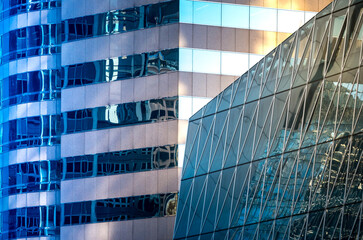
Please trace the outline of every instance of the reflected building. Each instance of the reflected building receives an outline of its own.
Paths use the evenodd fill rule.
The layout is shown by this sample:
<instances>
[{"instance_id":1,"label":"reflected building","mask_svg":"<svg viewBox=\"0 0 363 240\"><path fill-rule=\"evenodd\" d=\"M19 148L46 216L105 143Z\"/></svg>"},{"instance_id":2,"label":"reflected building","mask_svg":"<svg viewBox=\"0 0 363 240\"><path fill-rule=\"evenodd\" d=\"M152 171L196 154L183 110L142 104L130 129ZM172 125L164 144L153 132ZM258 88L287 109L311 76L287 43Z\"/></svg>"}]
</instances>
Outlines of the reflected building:
<instances>
[{"instance_id":1,"label":"reflected building","mask_svg":"<svg viewBox=\"0 0 363 240\"><path fill-rule=\"evenodd\" d=\"M363 1L335 0L298 30L190 118L174 236L174 239L363 239L363 132L363 80L362 55L363 33Z\"/></svg>"},{"instance_id":2,"label":"reflected building","mask_svg":"<svg viewBox=\"0 0 363 240\"><path fill-rule=\"evenodd\" d=\"M307 21L328 4L330 0L208 1L186 0L1 0L0 5L0 167L0 239L119 239L121 235L126 239L171 239L173 234L181 170L189 117Z\"/></svg>"}]
</instances>

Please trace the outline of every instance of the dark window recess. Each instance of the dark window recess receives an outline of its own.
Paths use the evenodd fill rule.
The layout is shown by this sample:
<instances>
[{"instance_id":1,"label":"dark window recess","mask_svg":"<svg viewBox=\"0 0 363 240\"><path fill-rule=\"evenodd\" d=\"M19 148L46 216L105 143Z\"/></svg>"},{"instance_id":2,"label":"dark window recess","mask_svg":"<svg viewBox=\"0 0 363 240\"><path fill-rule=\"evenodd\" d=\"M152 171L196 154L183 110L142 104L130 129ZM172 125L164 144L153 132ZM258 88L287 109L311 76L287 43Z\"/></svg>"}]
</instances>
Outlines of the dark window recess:
<instances>
[{"instance_id":1,"label":"dark window recess","mask_svg":"<svg viewBox=\"0 0 363 240\"><path fill-rule=\"evenodd\" d=\"M61 24L50 24L46 25L40 25L23 28L14 30L6 33L1 36L1 64L8 62L12 60L18 59L26 57L46 55L52 54L60 52L61 37Z\"/></svg>"},{"instance_id":2,"label":"dark window recess","mask_svg":"<svg viewBox=\"0 0 363 240\"><path fill-rule=\"evenodd\" d=\"M3 20L12 16L17 15L23 13L42 10L48 9L57 8L61 6L61 1L38 0L14 0L16 1L10 0L12 1L3 1L0 3L2 6L2 10L0 14L0 20Z\"/></svg>"},{"instance_id":3,"label":"dark window recess","mask_svg":"<svg viewBox=\"0 0 363 240\"><path fill-rule=\"evenodd\" d=\"M121 126L156 122L178 119L178 97L169 97L171 98L155 99L145 101L135 102L96 108L79 110L62 113L62 133L71 133L90 130L103 129Z\"/></svg>"},{"instance_id":4,"label":"dark window recess","mask_svg":"<svg viewBox=\"0 0 363 240\"><path fill-rule=\"evenodd\" d=\"M0 84L2 84L0 99L0 106L3 108L18 104L41 101L46 100L52 100L60 98L60 70L55 69L53 70L43 70L24 73L13 75L6 78L0 80Z\"/></svg>"},{"instance_id":5,"label":"dark window recess","mask_svg":"<svg viewBox=\"0 0 363 240\"><path fill-rule=\"evenodd\" d=\"M164 194L146 195L129 197L108 199L64 204L62 205L64 212L62 226L71 225L102 222L119 221L127 220L169 216L175 215L176 211L177 195L176 193L168 193Z\"/></svg>"},{"instance_id":6,"label":"dark window recess","mask_svg":"<svg viewBox=\"0 0 363 240\"><path fill-rule=\"evenodd\" d=\"M65 42L97 36L110 34L114 34L137 30L159 26L178 22L179 16L179 2L176 0L171 1L137 7L120 10L116 10L95 15L71 19L68 19L62 22L62 41Z\"/></svg>"},{"instance_id":7,"label":"dark window recess","mask_svg":"<svg viewBox=\"0 0 363 240\"><path fill-rule=\"evenodd\" d=\"M114 81L159 74L172 71L177 71L179 65L178 61L179 55L178 49L170 49L168 50L164 50L157 52L153 52L127 56L98 61L79 64L66 66L62 68L61 78L62 88L69 88L69 87L85 85L96 83Z\"/></svg>"},{"instance_id":8,"label":"dark window recess","mask_svg":"<svg viewBox=\"0 0 363 240\"><path fill-rule=\"evenodd\" d=\"M64 158L63 157L62 162L65 167L62 173L62 180L111 175L136 172L153 170L177 167L178 163L178 150L177 145L168 145L164 146L145 148L105 153Z\"/></svg>"},{"instance_id":9,"label":"dark window recess","mask_svg":"<svg viewBox=\"0 0 363 240\"><path fill-rule=\"evenodd\" d=\"M61 161L40 161L38 162L30 162L12 165L5 167L1 168L1 186L2 191L1 196L3 197L11 195L31 192L48 191L52 190L59 189L59 184L61 173Z\"/></svg>"},{"instance_id":10,"label":"dark window recess","mask_svg":"<svg viewBox=\"0 0 363 240\"><path fill-rule=\"evenodd\" d=\"M0 129L3 133L1 151L4 152L17 149L24 148L39 146L49 146L61 143L60 142L60 116L56 115L42 115L44 116L31 117L13 120L0 124Z\"/></svg>"},{"instance_id":11,"label":"dark window recess","mask_svg":"<svg viewBox=\"0 0 363 240\"><path fill-rule=\"evenodd\" d=\"M32 207L15 209L7 211L1 213L0 217L1 235L2 239L10 239L31 237L52 236L59 235L60 231L60 206L43 206L39 207Z\"/></svg>"}]
</instances>

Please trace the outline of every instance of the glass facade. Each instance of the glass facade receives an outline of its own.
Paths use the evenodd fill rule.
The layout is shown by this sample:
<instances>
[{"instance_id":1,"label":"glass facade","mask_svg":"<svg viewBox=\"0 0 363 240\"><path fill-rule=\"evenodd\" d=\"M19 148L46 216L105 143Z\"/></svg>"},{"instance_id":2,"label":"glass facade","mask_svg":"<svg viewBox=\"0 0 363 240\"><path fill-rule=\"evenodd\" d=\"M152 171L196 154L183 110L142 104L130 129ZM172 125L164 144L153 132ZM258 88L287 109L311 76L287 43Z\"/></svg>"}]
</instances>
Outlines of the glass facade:
<instances>
[{"instance_id":1,"label":"glass facade","mask_svg":"<svg viewBox=\"0 0 363 240\"><path fill-rule=\"evenodd\" d=\"M71 133L90 130L105 129L126 125L143 124L170 120L174 120L178 118L178 101L177 97L172 97L174 98L152 99L147 101L135 102L96 108L92 109L86 109L62 113L63 133Z\"/></svg>"},{"instance_id":2,"label":"glass facade","mask_svg":"<svg viewBox=\"0 0 363 240\"><path fill-rule=\"evenodd\" d=\"M292 6L271 5L269 0L262 6L256 1L250 1L251 5L221 1L166 0L160 1L120 0L2 0L0 7L0 239L85 239L89 240L110 239L171 239L174 227L181 169L183 164L187 123L188 118L261 58L297 27L311 17L324 0L283 0Z\"/></svg>"},{"instance_id":3,"label":"glass facade","mask_svg":"<svg viewBox=\"0 0 363 240\"><path fill-rule=\"evenodd\" d=\"M178 22L179 16L178 0L164 2L120 10L112 11L91 16L87 16L73 19L68 19L62 22L63 29L62 40L65 42L87 38L104 35L116 34L164 25Z\"/></svg>"},{"instance_id":4,"label":"glass facade","mask_svg":"<svg viewBox=\"0 0 363 240\"><path fill-rule=\"evenodd\" d=\"M179 68L179 49L169 49L156 52L145 53L126 56L104 60L73 65L69 65L62 68L62 77L61 75L62 88L66 88L91 84L114 81L122 80L153 75L160 74L172 71L177 71Z\"/></svg>"},{"instance_id":5,"label":"glass facade","mask_svg":"<svg viewBox=\"0 0 363 240\"><path fill-rule=\"evenodd\" d=\"M2 108L6 108L14 105L26 103L42 101L60 99L60 71L56 69L42 70L22 73L20 74L15 74L0 80L1 92L1 98L0 103Z\"/></svg>"},{"instance_id":6,"label":"glass facade","mask_svg":"<svg viewBox=\"0 0 363 240\"><path fill-rule=\"evenodd\" d=\"M0 196L4 197L12 195L25 193L56 190L60 188L60 176L61 162L53 160L54 161L46 161L30 162L18 164L10 165L1 169L1 191Z\"/></svg>"},{"instance_id":7,"label":"glass facade","mask_svg":"<svg viewBox=\"0 0 363 240\"><path fill-rule=\"evenodd\" d=\"M61 1L41 0L13 0L9 1L3 1L0 5L0 20L1 20L23 13L42 10L49 9L59 8L61 5Z\"/></svg>"},{"instance_id":8,"label":"glass facade","mask_svg":"<svg viewBox=\"0 0 363 240\"><path fill-rule=\"evenodd\" d=\"M1 218L0 219L1 232L0 239L17 239L30 237L49 236L59 235L60 217L60 210L59 206L42 206L40 207L31 207L14 209L4 212L0 213Z\"/></svg>"},{"instance_id":9,"label":"glass facade","mask_svg":"<svg viewBox=\"0 0 363 240\"><path fill-rule=\"evenodd\" d=\"M295 31L300 26L316 14L313 12L286 9L280 9L268 7L253 6L238 4L226 1L219 2L213 1L185 0L180 0L180 22L187 23L235 28L260 30L269 31L275 31L291 33Z\"/></svg>"},{"instance_id":10,"label":"glass facade","mask_svg":"<svg viewBox=\"0 0 363 240\"><path fill-rule=\"evenodd\" d=\"M113 198L91 201L64 204L62 207L62 225L66 226L71 225L102 222L119 221L123 221L135 219L140 219L156 217L161 217L171 215L175 215L176 209L177 193L168 193L166 194L147 195L119 198Z\"/></svg>"},{"instance_id":11,"label":"glass facade","mask_svg":"<svg viewBox=\"0 0 363 240\"><path fill-rule=\"evenodd\" d=\"M130 173L140 172L170 168L174 168L178 166L178 148L176 144L156 147L136 149L90 155L79 156L64 158L61 160L53 160L29 162L11 165L1 168L0 173L0 197L5 197L18 194L34 192L60 190L60 180L67 180L101 176L107 176Z\"/></svg>"},{"instance_id":12,"label":"glass facade","mask_svg":"<svg viewBox=\"0 0 363 240\"><path fill-rule=\"evenodd\" d=\"M102 176L140 172L162 169L173 168L178 166L178 145L167 145L165 146L161 146L149 148L144 148L113 152L64 158L62 160L62 180L66 180Z\"/></svg>"},{"instance_id":13,"label":"glass facade","mask_svg":"<svg viewBox=\"0 0 363 240\"><path fill-rule=\"evenodd\" d=\"M174 239L361 239L363 235L363 166L362 162L363 150L363 69L362 65L363 19L363 2L337 0L293 34L198 112L190 118L185 154Z\"/></svg>"},{"instance_id":14,"label":"glass facade","mask_svg":"<svg viewBox=\"0 0 363 240\"><path fill-rule=\"evenodd\" d=\"M38 146L51 146L60 142L60 116L56 115L44 115L40 116L17 119L6 122L0 124L0 130L3 134L1 144L1 152L6 152L12 150L31 147Z\"/></svg>"},{"instance_id":15,"label":"glass facade","mask_svg":"<svg viewBox=\"0 0 363 240\"><path fill-rule=\"evenodd\" d=\"M4 33L1 37L1 48L0 50L2 55L1 59L1 63L3 64L13 60L29 57L36 56L49 55L53 54L60 53L60 47L61 41L60 37L61 31L61 25L57 24L50 24L46 25L40 25L27 27L14 30Z\"/></svg>"}]
</instances>

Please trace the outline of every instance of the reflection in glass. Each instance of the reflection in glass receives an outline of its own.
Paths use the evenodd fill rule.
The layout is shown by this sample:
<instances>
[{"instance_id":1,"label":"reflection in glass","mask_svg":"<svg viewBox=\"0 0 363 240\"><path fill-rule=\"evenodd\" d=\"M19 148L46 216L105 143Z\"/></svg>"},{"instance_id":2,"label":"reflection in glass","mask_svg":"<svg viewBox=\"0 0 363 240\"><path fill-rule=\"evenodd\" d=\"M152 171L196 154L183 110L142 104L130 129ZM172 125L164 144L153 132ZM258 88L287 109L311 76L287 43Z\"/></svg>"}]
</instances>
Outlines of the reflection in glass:
<instances>
[{"instance_id":1,"label":"reflection in glass","mask_svg":"<svg viewBox=\"0 0 363 240\"><path fill-rule=\"evenodd\" d=\"M178 119L178 97L170 97L172 98L154 99L145 101L128 103L90 109L86 109L67 112L62 113L62 133L71 133L90 130L103 129L126 125L149 123L163 121Z\"/></svg>"},{"instance_id":2,"label":"reflection in glass","mask_svg":"<svg viewBox=\"0 0 363 240\"><path fill-rule=\"evenodd\" d=\"M60 143L60 116L56 115L44 115L42 116L31 117L25 118L17 119L6 122L0 124L0 129L2 133L1 152L6 152L12 150L31 147L40 146L51 146Z\"/></svg>"},{"instance_id":3,"label":"reflection in glass","mask_svg":"<svg viewBox=\"0 0 363 240\"><path fill-rule=\"evenodd\" d=\"M62 180L76 179L80 178L102 176L107 176L111 175L154 170L178 167L178 145L167 145L165 146L154 147L148 148L136 149L121 151L104 153L100 154L79 156L64 158L62 160L63 167L62 176Z\"/></svg>"},{"instance_id":4,"label":"reflection in glass","mask_svg":"<svg viewBox=\"0 0 363 240\"><path fill-rule=\"evenodd\" d=\"M226 236L230 239L362 239L363 199L363 183L362 84L362 68L357 57L363 48L361 42L363 3L355 4L347 9L348 2L342 0L334 2L329 8L336 7L341 10L331 13L326 12L317 19L313 19L227 88L190 119L187 144L175 230L174 239L217 238ZM205 204L200 208L199 198ZM289 15L284 12L281 19ZM210 128L211 134L206 134Z\"/></svg>"},{"instance_id":5,"label":"reflection in glass","mask_svg":"<svg viewBox=\"0 0 363 240\"><path fill-rule=\"evenodd\" d=\"M43 206L39 207L31 207L14 209L0 213L0 230L2 239L10 239L47 236L52 237L52 236L59 235L60 231L59 227L60 225L60 206Z\"/></svg>"},{"instance_id":6,"label":"reflection in glass","mask_svg":"<svg viewBox=\"0 0 363 240\"><path fill-rule=\"evenodd\" d=\"M32 26L24 28L17 29L6 33L1 36L1 63L6 63L12 60L33 56L37 56L54 54L60 52L60 45L61 41L60 36L60 31L61 29L59 24L50 24L46 25L40 25Z\"/></svg>"},{"instance_id":7,"label":"reflection in glass","mask_svg":"<svg viewBox=\"0 0 363 240\"><path fill-rule=\"evenodd\" d=\"M1 108L3 108L18 104L41 101L59 99L60 97L60 74L59 70L55 69L56 70L43 70L23 73L9 76L0 80L1 88Z\"/></svg>"},{"instance_id":8,"label":"reflection in glass","mask_svg":"<svg viewBox=\"0 0 363 240\"><path fill-rule=\"evenodd\" d=\"M0 20L2 20L18 14L23 13L42 10L46 9L50 9L57 8L61 6L61 1L57 0L56 1L44 0L14 0L10 1L2 1L1 6Z\"/></svg>"},{"instance_id":9,"label":"reflection in glass","mask_svg":"<svg viewBox=\"0 0 363 240\"><path fill-rule=\"evenodd\" d=\"M62 75L61 79L63 88L90 84L95 83L114 81L159 74L171 71L177 71L179 67L178 58L178 49L172 49L168 50L163 50L158 52L144 53L135 55L125 56L104 60L73 65L66 66L62 68Z\"/></svg>"},{"instance_id":10,"label":"reflection in glass","mask_svg":"<svg viewBox=\"0 0 363 240\"><path fill-rule=\"evenodd\" d=\"M2 197L17 194L32 192L47 191L59 189L60 172L61 166L59 161L51 161L29 162L19 164L11 165L1 168L1 182Z\"/></svg>"},{"instance_id":11,"label":"reflection in glass","mask_svg":"<svg viewBox=\"0 0 363 240\"><path fill-rule=\"evenodd\" d=\"M76 18L72 19L68 19L62 22L62 41L65 42L87 38L104 35L114 34L137 30L174 23L178 23L179 13L178 15L179 5L177 0L169 1L121 10L115 10L108 12L95 15Z\"/></svg>"},{"instance_id":12,"label":"reflection in glass","mask_svg":"<svg viewBox=\"0 0 363 240\"><path fill-rule=\"evenodd\" d=\"M167 193L165 194L146 195L129 197L98 200L63 204L62 207L63 210L62 215L62 226L90 223L120 221L158 217L171 216L175 215L175 211L177 198L177 193Z\"/></svg>"}]
</instances>

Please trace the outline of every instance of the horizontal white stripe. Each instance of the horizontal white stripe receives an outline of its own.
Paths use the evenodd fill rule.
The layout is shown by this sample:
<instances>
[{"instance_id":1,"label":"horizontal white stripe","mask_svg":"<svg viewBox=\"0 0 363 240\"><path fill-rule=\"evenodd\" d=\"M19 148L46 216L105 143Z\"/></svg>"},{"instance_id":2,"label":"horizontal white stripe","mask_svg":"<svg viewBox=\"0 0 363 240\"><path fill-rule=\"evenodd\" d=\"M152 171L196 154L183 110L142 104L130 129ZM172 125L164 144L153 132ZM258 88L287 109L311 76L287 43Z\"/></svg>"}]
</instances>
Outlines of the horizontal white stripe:
<instances>
[{"instance_id":1,"label":"horizontal white stripe","mask_svg":"<svg viewBox=\"0 0 363 240\"><path fill-rule=\"evenodd\" d=\"M263 55L244 53L224 51L189 48L179 48L179 70L182 71L203 73L218 74L235 76L239 76L246 72L246 71L264 57Z\"/></svg>"},{"instance_id":2,"label":"horizontal white stripe","mask_svg":"<svg viewBox=\"0 0 363 240\"><path fill-rule=\"evenodd\" d=\"M1 34L17 29L33 26L45 24L53 24L59 22L60 8L55 8L53 9L46 9L37 11L33 11L25 13L18 14L5 19L4 20L0 22L0 34Z\"/></svg>"},{"instance_id":3,"label":"horizontal white stripe","mask_svg":"<svg viewBox=\"0 0 363 240\"><path fill-rule=\"evenodd\" d=\"M95 0L62 0L62 20L73 18L80 17L88 15L93 15L110 11L115 10L121 10L129 8L132 8L136 6L140 6L158 3L159 2L170 1L168 0L153 0L121 1L105 0L101 1Z\"/></svg>"},{"instance_id":4,"label":"horizontal white stripe","mask_svg":"<svg viewBox=\"0 0 363 240\"><path fill-rule=\"evenodd\" d=\"M194 0L180 0L180 22L215 26L260 30L280 32L293 33L306 22L312 18L317 13L297 10L291 10L271 8L236 4Z\"/></svg>"},{"instance_id":5,"label":"horizontal white stripe","mask_svg":"<svg viewBox=\"0 0 363 240\"><path fill-rule=\"evenodd\" d=\"M12 75L17 74L33 71L43 70L50 69L54 69L58 68L57 59L60 55L46 55L44 56L38 56L21 59L12 61L8 63L1 65L0 66L0 76L1 78L5 78Z\"/></svg>"},{"instance_id":6,"label":"horizontal white stripe","mask_svg":"<svg viewBox=\"0 0 363 240\"><path fill-rule=\"evenodd\" d=\"M66 203L88 201L103 199L124 197L146 195L175 192L179 191L179 184L181 172L181 168L171 168L173 169L168 169L131 173L107 176L99 177L95 177L79 179L63 181L61 183L61 204Z\"/></svg>"},{"instance_id":7,"label":"horizontal white stripe","mask_svg":"<svg viewBox=\"0 0 363 240\"><path fill-rule=\"evenodd\" d=\"M6 211L12 209L28 207L42 206L53 205L57 204L57 200L59 197L60 192L58 191L47 191L45 192L35 192L20 194L12 195L7 197L1 198L0 211Z\"/></svg>"},{"instance_id":8,"label":"horizontal white stripe","mask_svg":"<svg viewBox=\"0 0 363 240\"><path fill-rule=\"evenodd\" d=\"M185 144L186 133L188 121L184 120L173 120L171 121L166 121L155 123L135 125L101 130L90 131L79 133L62 135L61 140L61 154L62 158L67 157L108 152L150 147L161 146L171 144Z\"/></svg>"},{"instance_id":9,"label":"horizontal white stripe","mask_svg":"<svg viewBox=\"0 0 363 240\"><path fill-rule=\"evenodd\" d=\"M105 36L98 36L62 44L62 66L94 61L117 57L156 51L167 49L177 48L179 45L179 24L164 25L166 26L155 27L148 29L143 29L124 33ZM148 42L144 40L148 38Z\"/></svg>"},{"instance_id":10,"label":"horizontal white stripe","mask_svg":"<svg viewBox=\"0 0 363 240\"><path fill-rule=\"evenodd\" d=\"M30 162L48 160L58 160L60 153L60 146L44 146L42 147L36 147L19 149L4 153L0 154L1 159L0 163L0 167L5 167L9 165Z\"/></svg>"},{"instance_id":11,"label":"horizontal white stripe","mask_svg":"<svg viewBox=\"0 0 363 240\"><path fill-rule=\"evenodd\" d=\"M168 217L164 217L141 219L135 220L121 221L98 223L69 226L61 227L61 240L89 240L112 239L119 239L121 238L127 240L135 239L140 240L163 240L172 239L173 235L175 216Z\"/></svg>"},{"instance_id":12,"label":"horizontal white stripe","mask_svg":"<svg viewBox=\"0 0 363 240\"><path fill-rule=\"evenodd\" d=\"M34 102L15 105L0 110L0 116L2 117L1 122L5 122L20 118L30 117L42 115L53 115L57 114L57 101L42 101L38 102Z\"/></svg>"},{"instance_id":13,"label":"horizontal white stripe","mask_svg":"<svg viewBox=\"0 0 363 240\"><path fill-rule=\"evenodd\" d=\"M167 97L178 96L178 72L169 72L169 73L143 77L139 78L111 82L101 83L65 89L62 90L62 97L61 111L64 112L82 109L99 107L109 105L118 104L156 99Z\"/></svg>"}]
</instances>

